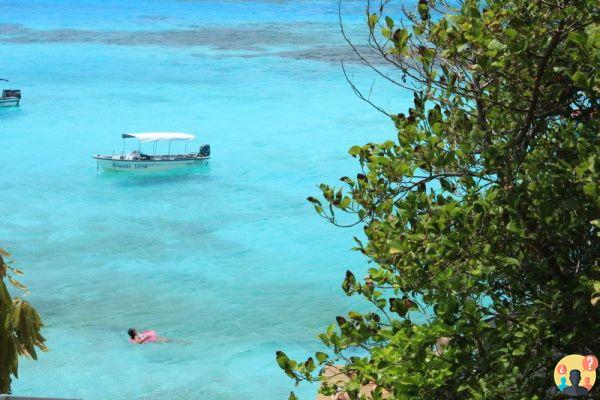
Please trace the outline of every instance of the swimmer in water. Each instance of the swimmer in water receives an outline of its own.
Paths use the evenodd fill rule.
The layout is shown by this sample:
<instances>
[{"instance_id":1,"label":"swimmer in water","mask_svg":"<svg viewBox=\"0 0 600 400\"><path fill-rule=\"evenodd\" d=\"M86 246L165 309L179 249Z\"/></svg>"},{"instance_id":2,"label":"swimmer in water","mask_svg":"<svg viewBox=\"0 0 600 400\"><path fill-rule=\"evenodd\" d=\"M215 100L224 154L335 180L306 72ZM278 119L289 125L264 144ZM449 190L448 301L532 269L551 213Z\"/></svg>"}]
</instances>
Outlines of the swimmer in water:
<instances>
[{"instance_id":1,"label":"swimmer in water","mask_svg":"<svg viewBox=\"0 0 600 400\"><path fill-rule=\"evenodd\" d=\"M128 342L136 344L155 343L165 343L171 341L167 338L158 336L156 332L152 330L147 330L140 333L139 334L135 328L130 328L127 332L130 338Z\"/></svg>"}]
</instances>

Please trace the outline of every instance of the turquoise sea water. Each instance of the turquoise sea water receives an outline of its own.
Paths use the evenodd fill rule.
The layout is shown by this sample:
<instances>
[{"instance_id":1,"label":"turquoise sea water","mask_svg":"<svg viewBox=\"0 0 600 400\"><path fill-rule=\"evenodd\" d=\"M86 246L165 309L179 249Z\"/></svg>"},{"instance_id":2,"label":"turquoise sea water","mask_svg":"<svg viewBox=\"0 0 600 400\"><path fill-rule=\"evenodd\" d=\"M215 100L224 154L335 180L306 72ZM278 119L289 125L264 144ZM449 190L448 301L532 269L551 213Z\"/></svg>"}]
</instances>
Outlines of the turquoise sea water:
<instances>
[{"instance_id":1,"label":"turquoise sea water","mask_svg":"<svg viewBox=\"0 0 600 400\"><path fill-rule=\"evenodd\" d=\"M41 355L37 362L23 362L13 392L22 395L125 399L167 398L180 399L285 399L294 384L278 369L273 356L279 348L301 358L320 348L316 335L338 315L357 305L343 295L340 285L345 269L365 270L365 260L349 250L354 232L328 226L304 199L319 192L315 185L357 172L357 164L345 152L351 145L388 139L394 130L388 121L354 96L341 71L338 60L349 55L337 28L337 1L99 1L4 1L0 1L0 75L23 92L22 108L0 109L0 245L12 252L17 265L25 270L30 300L42 314L50 352ZM157 175L97 172L91 154L120 151L123 131L191 131L212 146L213 157L209 165L195 171ZM126 331L128 327L151 328L177 341L167 345L134 346L127 343ZM374 76L355 64L350 68L355 79L369 90ZM384 105L399 111L408 104L409 96L379 97ZM346 5L349 25L362 21L362 1ZM315 386L303 386L297 390L306 399L314 398Z\"/></svg>"}]
</instances>

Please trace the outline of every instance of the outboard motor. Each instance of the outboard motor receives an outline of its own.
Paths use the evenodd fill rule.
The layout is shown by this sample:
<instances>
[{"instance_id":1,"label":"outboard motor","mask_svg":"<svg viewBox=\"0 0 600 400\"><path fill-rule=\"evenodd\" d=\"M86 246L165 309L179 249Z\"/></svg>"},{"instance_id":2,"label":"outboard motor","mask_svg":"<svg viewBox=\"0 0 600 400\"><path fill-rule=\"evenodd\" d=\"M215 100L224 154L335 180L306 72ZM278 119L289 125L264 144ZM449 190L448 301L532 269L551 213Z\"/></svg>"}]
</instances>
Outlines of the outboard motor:
<instances>
[{"instance_id":1,"label":"outboard motor","mask_svg":"<svg viewBox=\"0 0 600 400\"><path fill-rule=\"evenodd\" d=\"M204 144L200 146L198 154L201 157L209 157L211 152L210 149L210 145Z\"/></svg>"}]
</instances>

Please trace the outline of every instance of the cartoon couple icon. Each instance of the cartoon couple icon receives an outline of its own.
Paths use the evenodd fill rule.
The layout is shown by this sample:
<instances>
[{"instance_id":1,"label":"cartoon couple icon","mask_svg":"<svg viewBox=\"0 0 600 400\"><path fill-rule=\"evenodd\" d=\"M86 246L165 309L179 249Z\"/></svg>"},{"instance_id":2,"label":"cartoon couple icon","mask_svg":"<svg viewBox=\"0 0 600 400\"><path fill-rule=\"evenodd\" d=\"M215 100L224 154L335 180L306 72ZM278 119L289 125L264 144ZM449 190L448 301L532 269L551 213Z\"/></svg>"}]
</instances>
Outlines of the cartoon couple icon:
<instances>
[{"instance_id":1,"label":"cartoon couple icon","mask_svg":"<svg viewBox=\"0 0 600 400\"><path fill-rule=\"evenodd\" d=\"M559 386L558 386L562 393L569 395L578 396L582 396L587 394L592 387L589 376L585 378L585 382L582 386L578 386L581 380L581 373L578 369L574 369L570 371L569 378L572 385L568 386L566 382L566 377L561 377L561 382Z\"/></svg>"}]
</instances>

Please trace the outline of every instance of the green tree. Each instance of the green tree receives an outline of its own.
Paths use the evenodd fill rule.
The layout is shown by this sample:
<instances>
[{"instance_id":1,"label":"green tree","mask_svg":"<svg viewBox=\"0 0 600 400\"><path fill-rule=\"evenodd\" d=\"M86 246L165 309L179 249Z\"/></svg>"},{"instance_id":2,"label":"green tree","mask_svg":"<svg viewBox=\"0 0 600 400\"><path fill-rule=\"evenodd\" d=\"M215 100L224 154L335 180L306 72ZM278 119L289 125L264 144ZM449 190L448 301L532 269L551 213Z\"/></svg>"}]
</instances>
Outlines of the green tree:
<instances>
[{"instance_id":1,"label":"green tree","mask_svg":"<svg viewBox=\"0 0 600 400\"><path fill-rule=\"evenodd\" d=\"M40 332L43 324L36 310L26 301L18 297L12 298L6 285L5 277L13 287L26 292L27 288L14 278L14 275L22 275L21 271L13 267L6 259L10 258L10 254L0 248L0 393L9 393L11 384L11 377L18 378L18 365L19 357L24 356L37 359L36 347L43 351L47 350L44 344L45 340Z\"/></svg>"},{"instance_id":2,"label":"green tree","mask_svg":"<svg viewBox=\"0 0 600 400\"><path fill-rule=\"evenodd\" d=\"M360 385L376 382L375 399L385 392L394 399L541 399L555 396L553 369L563 355L600 353L600 131L598 101L600 93L600 3L596 0L517 0L459 1L456 6L435 0L419 0L416 11L405 10L399 19L386 14L387 1L366 8L370 48L388 63L385 68L356 52L380 77L414 92L414 106L402 114L389 114L398 133L393 140L352 147L348 152L360 162L361 171L354 180L344 176L342 188L322 184L323 200L309 197L319 214L336 225L352 215L363 225L365 238L356 238L356 248L374 264L363 279L348 271L341 287L349 295L360 295L373 305L368 313L350 312L319 336L330 350L300 363L277 351L277 362L295 381L318 380L325 366L339 364L352 380L343 388L355 399ZM330 394L335 388L323 385L320 392Z\"/></svg>"}]
</instances>

